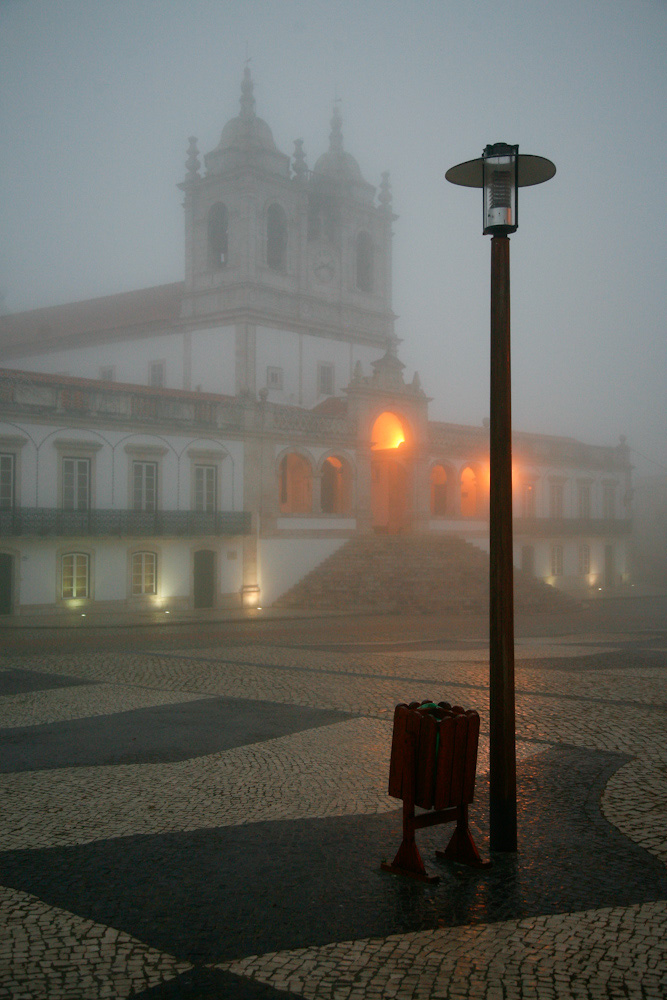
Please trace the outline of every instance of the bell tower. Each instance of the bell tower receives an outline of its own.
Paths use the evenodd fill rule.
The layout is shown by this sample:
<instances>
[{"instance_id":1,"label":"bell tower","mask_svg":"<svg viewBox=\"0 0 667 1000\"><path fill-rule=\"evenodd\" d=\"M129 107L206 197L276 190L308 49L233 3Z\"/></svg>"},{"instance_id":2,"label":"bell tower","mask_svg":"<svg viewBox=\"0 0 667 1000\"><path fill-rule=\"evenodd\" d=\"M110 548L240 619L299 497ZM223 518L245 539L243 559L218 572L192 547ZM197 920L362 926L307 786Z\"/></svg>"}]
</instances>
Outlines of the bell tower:
<instances>
[{"instance_id":1,"label":"bell tower","mask_svg":"<svg viewBox=\"0 0 667 1000\"><path fill-rule=\"evenodd\" d=\"M246 65L242 81L239 114L224 125L218 145L204 156L202 170L196 138L190 138L183 184L185 219L185 290L182 316L195 329L220 330L221 337L235 338L235 391L256 394L262 387L274 391L267 377L287 361L299 370L298 379L290 369L290 386L270 398L303 406L314 406L322 392L333 395L348 382L359 356L366 364L383 354L393 334L394 315L391 308L391 245L393 216L388 175L384 173L376 200L376 189L363 178L357 161L344 149L341 113L336 102L330 124L329 147L309 170L302 140L295 140L292 159L277 148L269 125L256 114L253 79ZM331 393L324 379L317 390L312 369L337 365Z\"/></svg>"}]
</instances>

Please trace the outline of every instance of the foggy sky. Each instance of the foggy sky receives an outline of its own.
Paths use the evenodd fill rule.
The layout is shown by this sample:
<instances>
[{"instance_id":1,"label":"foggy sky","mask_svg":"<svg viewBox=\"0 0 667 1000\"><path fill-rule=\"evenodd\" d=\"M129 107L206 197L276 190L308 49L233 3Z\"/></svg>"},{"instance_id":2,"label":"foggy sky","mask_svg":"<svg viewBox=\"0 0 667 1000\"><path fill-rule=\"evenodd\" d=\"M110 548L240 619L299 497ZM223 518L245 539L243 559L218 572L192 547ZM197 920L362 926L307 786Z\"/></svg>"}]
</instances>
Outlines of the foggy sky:
<instances>
[{"instance_id":1,"label":"foggy sky","mask_svg":"<svg viewBox=\"0 0 667 1000\"><path fill-rule=\"evenodd\" d=\"M567 435L606 445L626 434L638 471L661 472L667 467L667 239L665 235L667 150L667 4L664 0L474 0L395 0L269 0L151 0L80 2L6 0L0 7L0 280L5 309L12 312L183 279L182 181L188 136L197 135L201 154L216 146L225 121L236 115L246 51L250 54L258 115L268 121L279 149L291 155L295 138L303 138L309 168L327 147L333 99L341 98L345 148L356 157L367 180L378 186L382 170L390 169L394 196L394 307L408 379L418 369L434 418L478 425L488 413L489 238L481 235L481 193L448 185L443 176L450 165L479 156L489 142L519 143L521 152L547 156L558 166L552 182L520 192L519 231L511 237L512 279L513 424L518 429Z\"/></svg>"}]
</instances>

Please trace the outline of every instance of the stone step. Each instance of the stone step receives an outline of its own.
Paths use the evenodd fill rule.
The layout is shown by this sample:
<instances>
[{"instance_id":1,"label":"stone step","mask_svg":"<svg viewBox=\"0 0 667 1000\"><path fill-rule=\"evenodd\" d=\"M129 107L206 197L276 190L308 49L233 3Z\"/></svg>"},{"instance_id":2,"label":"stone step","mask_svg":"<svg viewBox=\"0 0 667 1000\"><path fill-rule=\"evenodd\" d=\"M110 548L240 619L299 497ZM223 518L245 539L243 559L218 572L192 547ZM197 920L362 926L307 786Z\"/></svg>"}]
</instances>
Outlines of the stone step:
<instances>
[{"instance_id":1,"label":"stone step","mask_svg":"<svg viewBox=\"0 0 667 1000\"><path fill-rule=\"evenodd\" d=\"M429 612L441 609L485 609L488 605L489 556L469 543L455 536L423 534L398 536L366 535L354 537L277 601L275 606L319 609L376 608ZM540 581L525 576L515 569L515 604L519 609L552 611L573 607L574 601Z\"/></svg>"}]
</instances>

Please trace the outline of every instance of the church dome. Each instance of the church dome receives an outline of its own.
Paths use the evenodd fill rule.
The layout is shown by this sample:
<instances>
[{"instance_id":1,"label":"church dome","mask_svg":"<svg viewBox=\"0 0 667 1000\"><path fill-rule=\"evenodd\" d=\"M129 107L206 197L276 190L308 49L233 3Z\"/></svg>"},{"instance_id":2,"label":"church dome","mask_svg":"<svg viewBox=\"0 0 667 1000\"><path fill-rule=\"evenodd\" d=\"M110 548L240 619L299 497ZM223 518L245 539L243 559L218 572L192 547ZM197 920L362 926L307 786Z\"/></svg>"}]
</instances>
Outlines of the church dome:
<instances>
[{"instance_id":1,"label":"church dome","mask_svg":"<svg viewBox=\"0 0 667 1000\"><path fill-rule=\"evenodd\" d=\"M224 126L216 152L235 147L250 147L272 151L276 151L276 146L269 125L262 119L256 116L246 117L241 115L231 120Z\"/></svg>"},{"instance_id":2,"label":"church dome","mask_svg":"<svg viewBox=\"0 0 667 1000\"><path fill-rule=\"evenodd\" d=\"M363 181L363 179L359 165L352 155L343 150L339 152L328 151L320 156L314 166L314 173L322 175L338 180L344 180Z\"/></svg>"},{"instance_id":3,"label":"church dome","mask_svg":"<svg viewBox=\"0 0 667 1000\"><path fill-rule=\"evenodd\" d=\"M329 150L320 156L314 167L314 173L323 176L340 181L351 181L359 183L365 183L359 165L354 157L343 149L342 120L339 108L335 105L331 122L330 143Z\"/></svg>"},{"instance_id":4,"label":"church dome","mask_svg":"<svg viewBox=\"0 0 667 1000\"><path fill-rule=\"evenodd\" d=\"M266 170L289 175L289 158L277 149L269 125L255 114L255 100L253 94L254 87L249 68L246 66L241 88L242 92L240 100L241 110L239 115L227 122L222 131L220 140L216 148L204 156L208 173L219 173L228 168L237 167L251 158Z\"/></svg>"}]
</instances>

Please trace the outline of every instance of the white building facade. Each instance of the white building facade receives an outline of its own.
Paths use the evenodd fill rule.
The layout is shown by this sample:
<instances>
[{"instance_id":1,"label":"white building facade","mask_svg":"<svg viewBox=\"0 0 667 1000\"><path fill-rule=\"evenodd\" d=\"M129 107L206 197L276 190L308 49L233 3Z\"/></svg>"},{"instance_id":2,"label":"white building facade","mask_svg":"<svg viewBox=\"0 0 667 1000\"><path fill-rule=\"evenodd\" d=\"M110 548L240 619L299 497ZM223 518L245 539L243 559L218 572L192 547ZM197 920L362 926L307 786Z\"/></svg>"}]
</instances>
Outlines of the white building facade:
<instances>
[{"instance_id":1,"label":"white building facade","mask_svg":"<svg viewBox=\"0 0 667 1000\"><path fill-rule=\"evenodd\" d=\"M184 193L186 279L179 283L0 318L0 610L4 613L78 608L203 607L270 604L356 532L447 531L488 546L488 430L428 421L428 401L416 376L407 384L397 354L391 300L391 194L386 173L377 194L343 146L340 114L333 112L329 147L310 172L299 140L291 160L276 148L268 125L255 115L252 80L245 70L239 115L228 122L202 170L195 140L190 139ZM603 448L547 436L516 434L514 444L515 563L529 573L578 594L627 580L631 477L627 445Z\"/></svg>"}]
</instances>

